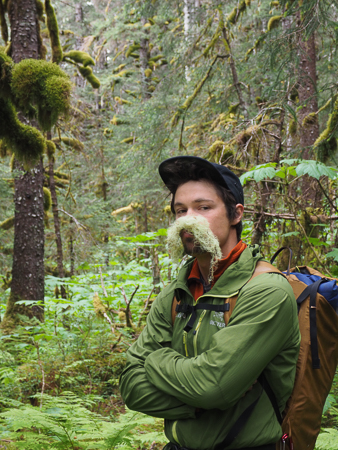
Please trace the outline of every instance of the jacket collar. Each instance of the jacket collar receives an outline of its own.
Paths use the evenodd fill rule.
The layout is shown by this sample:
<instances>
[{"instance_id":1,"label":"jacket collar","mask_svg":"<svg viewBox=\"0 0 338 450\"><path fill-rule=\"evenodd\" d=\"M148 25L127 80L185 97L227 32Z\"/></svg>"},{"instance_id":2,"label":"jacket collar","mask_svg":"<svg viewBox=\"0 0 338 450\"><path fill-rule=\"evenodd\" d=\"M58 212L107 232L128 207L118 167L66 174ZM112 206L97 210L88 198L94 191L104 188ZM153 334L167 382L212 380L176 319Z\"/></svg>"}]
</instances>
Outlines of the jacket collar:
<instances>
[{"instance_id":1,"label":"jacket collar","mask_svg":"<svg viewBox=\"0 0 338 450\"><path fill-rule=\"evenodd\" d=\"M217 281L210 291L203 296L207 297L220 296L225 298L232 295L240 290L251 278L255 269L257 263L262 257L259 251L259 245L250 245L243 251L238 260L229 267L225 271ZM187 279L190 273L194 258L190 258L183 266L178 275L175 290L183 290L192 297L192 296L187 285Z\"/></svg>"}]
</instances>

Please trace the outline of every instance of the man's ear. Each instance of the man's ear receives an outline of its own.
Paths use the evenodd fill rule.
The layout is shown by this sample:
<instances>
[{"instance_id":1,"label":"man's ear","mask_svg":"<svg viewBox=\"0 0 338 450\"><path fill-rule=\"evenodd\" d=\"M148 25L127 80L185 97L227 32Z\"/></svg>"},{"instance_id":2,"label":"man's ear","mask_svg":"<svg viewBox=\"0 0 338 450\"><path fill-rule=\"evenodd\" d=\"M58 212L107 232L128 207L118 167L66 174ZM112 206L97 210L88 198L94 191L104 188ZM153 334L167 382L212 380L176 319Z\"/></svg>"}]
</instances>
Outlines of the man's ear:
<instances>
[{"instance_id":1,"label":"man's ear","mask_svg":"<svg viewBox=\"0 0 338 450\"><path fill-rule=\"evenodd\" d=\"M241 204L237 204L236 207L236 213L235 217L232 222L232 225L237 225L242 219L244 211L244 206Z\"/></svg>"}]
</instances>

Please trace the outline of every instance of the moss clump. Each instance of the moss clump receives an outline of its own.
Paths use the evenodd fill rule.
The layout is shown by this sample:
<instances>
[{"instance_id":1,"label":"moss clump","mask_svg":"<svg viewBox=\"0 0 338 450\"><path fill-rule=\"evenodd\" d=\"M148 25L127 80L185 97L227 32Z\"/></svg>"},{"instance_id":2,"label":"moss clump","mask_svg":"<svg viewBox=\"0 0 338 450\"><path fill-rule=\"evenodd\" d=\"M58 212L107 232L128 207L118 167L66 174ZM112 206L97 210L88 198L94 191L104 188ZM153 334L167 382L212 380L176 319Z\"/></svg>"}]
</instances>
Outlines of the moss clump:
<instances>
[{"instance_id":1,"label":"moss clump","mask_svg":"<svg viewBox=\"0 0 338 450\"><path fill-rule=\"evenodd\" d=\"M9 150L7 146L4 141L0 140L0 157L4 158L5 157L6 157L9 153L10 155Z\"/></svg>"},{"instance_id":2,"label":"moss clump","mask_svg":"<svg viewBox=\"0 0 338 450\"><path fill-rule=\"evenodd\" d=\"M279 5L279 1L271 1L270 4L271 7L278 7Z\"/></svg>"},{"instance_id":3,"label":"moss clump","mask_svg":"<svg viewBox=\"0 0 338 450\"><path fill-rule=\"evenodd\" d=\"M1 35L4 42L7 43L8 39L8 29L6 20L5 15L5 8L1 0L0 3L0 21Z\"/></svg>"},{"instance_id":4,"label":"moss clump","mask_svg":"<svg viewBox=\"0 0 338 450\"><path fill-rule=\"evenodd\" d=\"M125 63L126 64L122 64L117 67L118 68L113 69L113 74L116 73L117 73L123 70L124 68L124 66L125 68L127 64Z\"/></svg>"},{"instance_id":5,"label":"moss clump","mask_svg":"<svg viewBox=\"0 0 338 450\"><path fill-rule=\"evenodd\" d=\"M251 3L247 4L245 0L243 0L239 3L238 7L235 7L230 13L227 18L227 22L228 22L233 25L235 25L239 19L246 9L250 4Z\"/></svg>"},{"instance_id":6,"label":"moss clump","mask_svg":"<svg viewBox=\"0 0 338 450\"><path fill-rule=\"evenodd\" d=\"M50 210L52 203L51 193L49 189L45 187L43 187L43 193L44 197L43 202L44 212L46 212Z\"/></svg>"},{"instance_id":7,"label":"moss clump","mask_svg":"<svg viewBox=\"0 0 338 450\"><path fill-rule=\"evenodd\" d=\"M128 105L132 105L132 102L130 101L117 96L115 97L115 101L121 105L125 104Z\"/></svg>"},{"instance_id":8,"label":"moss clump","mask_svg":"<svg viewBox=\"0 0 338 450\"><path fill-rule=\"evenodd\" d=\"M152 69L148 68L146 69L145 69L144 74L148 79L152 74L153 70L152 72Z\"/></svg>"},{"instance_id":9,"label":"moss clump","mask_svg":"<svg viewBox=\"0 0 338 450\"><path fill-rule=\"evenodd\" d=\"M112 118L114 119L111 119L110 123L116 126L121 125L128 124L129 122L119 118L116 115Z\"/></svg>"},{"instance_id":10,"label":"moss clump","mask_svg":"<svg viewBox=\"0 0 338 450\"><path fill-rule=\"evenodd\" d=\"M66 60L66 58L70 59L76 63L79 63L86 67L90 65L95 65L95 63L92 57L87 53L82 51L77 50L73 50L67 53L64 53L63 58L63 60Z\"/></svg>"},{"instance_id":11,"label":"moss clump","mask_svg":"<svg viewBox=\"0 0 338 450\"><path fill-rule=\"evenodd\" d=\"M132 137L129 137L121 141L121 143L128 143L126 144L134 143L135 140L136 142L136 138Z\"/></svg>"},{"instance_id":12,"label":"moss clump","mask_svg":"<svg viewBox=\"0 0 338 450\"><path fill-rule=\"evenodd\" d=\"M61 62L63 58L63 54L59 38L59 32L58 25L54 9L51 4L50 0L45 0L46 23L49 33L51 43L52 55L52 61L56 63Z\"/></svg>"},{"instance_id":13,"label":"moss clump","mask_svg":"<svg viewBox=\"0 0 338 450\"><path fill-rule=\"evenodd\" d=\"M291 119L289 125L289 132L291 136L295 136L297 132L297 121L293 119Z\"/></svg>"},{"instance_id":14,"label":"moss clump","mask_svg":"<svg viewBox=\"0 0 338 450\"><path fill-rule=\"evenodd\" d=\"M61 114L67 115L69 109L70 101L71 83L67 74L60 69L56 64L40 60L26 59L14 66L12 73L11 87L15 102L15 105L25 113L32 112L32 105L36 105L37 109L37 118L41 128L45 131L49 131Z\"/></svg>"},{"instance_id":15,"label":"moss clump","mask_svg":"<svg viewBox=\"0 0 338 450\"><path fill-rule=\"evenodd\" d=\"M49 160L54 160L55 150L56 152L56 147L54 142L50 140L46 140L46 153L48 157Z\"/></svg>"},{"instance_id":16,"label":"moss clump","mask_svg":"<svg viewBox=\"0 0 338 450\"><path fill-rule=\"evenodd\" d=\"M98 78L94 75L91 68L89 67L78 67L80 73L83 77L87 79L87 80L91 85L94 89L98 89L100 86L100 82Z\"/></svg>"},{"instance_id":17,"label":"moss clump","mask_svg":"<svg viewBox=\"0 0 338 450\"><path fill-rule=\"evenodd\" d=\"M130 70L123 70L121 71L114 76L119 77L126 77L128 78L133 75L134 71Z\"/></svg>"},{"instance_id":18,"label":"moss clump","mask_svg":"<svg viewBox=\"0 0 338 450\"><path fill-rule=\"evenodd\" d=\"M61 141L60 142L60 138L53 138L53 142L59 143L61 142L66 145L77 151L82 151L84 147L83 143L80 141L74 138L65 137L61 137Z\"/></svg>"},{"instance_id":19,"label":"moss clump","mask_svg":"<svg viewBox=\"0 0 338 450\"><path fill-rule=\"evenodd\" d=\"M43 153L46 144L43 136L36 128L22 124L18 119L13 105L8 100L0 99L0 137L14 152L17 159L23 162L26 168L33 166Z\"/></svg>"},{"instance_id":20,"label":"moss clump","mask_svg":"<svg viewBox=\"0 0 338 450\"><path fill-rule=\"evenodd\" d=\"M282 17L281 15L278 15L274 16L269 19L267 27L267 31L271 31L273 29L277 28Z\"/></svg>"},{"instance_id":21,"label":"moss clump","mask_svg":"<svg viewBox=\"0 0 338 450\"><path fill-rule=\"evenodd\" d=\"M7 219L0 223L0 229L7 230L11 229L14 225L14 216Z\"/></svg>"},{"instance_id":22,"label":"moss clump","mask_svg":"<svg viewBox=\"0 0 338 450\"><path fill-rule=\"evenodd\" d=\"M221 150L221 151L225 148L226 144L225 142L218 140L216 140L208 149L210 154L214 154L218 151Z\"/></svg>"},{"instance_id":23,"label":"moss clump","mask_svg":"<svg viewBox=\"0 0 338 450\"><path fill-rule=\"evenodd\" d=\"M0 50L0 98L10 98L11 94L10 93L10 85L11 73L14 65L11 58L5 54L5 52Z\"/></svg>"}]
</instances>

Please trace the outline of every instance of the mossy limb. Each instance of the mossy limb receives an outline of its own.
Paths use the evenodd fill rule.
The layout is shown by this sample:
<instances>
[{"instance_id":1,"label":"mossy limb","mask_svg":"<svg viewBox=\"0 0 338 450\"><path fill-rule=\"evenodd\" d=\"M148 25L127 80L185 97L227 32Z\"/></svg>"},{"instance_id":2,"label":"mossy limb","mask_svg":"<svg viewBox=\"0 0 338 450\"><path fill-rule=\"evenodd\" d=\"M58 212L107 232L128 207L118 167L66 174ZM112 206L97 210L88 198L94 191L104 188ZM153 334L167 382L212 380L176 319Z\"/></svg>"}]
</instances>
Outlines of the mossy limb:
<instances>
[{"instance_id":1,"label":"mossy limb","mask_svg":"<svg viewBox=\"0 0 338 450\"><path fill-rule=\"evenodd\" d=\"M0 229L7 230L11 229L14 225L14 216L7 219L0 223Z\"/></svg>"},{"instance_id":2,"label":"mossy limb","mask_svg":"<svg viewBox=\"0 0 338 450\"><path fill-rule=\"evenodd\" d=\"M8 32L8 28L5 16L5 8L2 2L2 0L0 0L0 21L1 35L4 42L7 43L9 36Z\"/></svg>"},{"instance_id":3,"label":"mossy limb","mask_svg":"<svg viewBox=\"0 0 338 450\"><path fill-rule=\"evenodd\" d=\"M50 140L46 140L46 152L49 160L53 160L55 155L56 147L54 142Z\"/></svg>"},{"instance_id":4,"label":"mossy limb","mask_svg":"<svg viewBox=\"0 0 338 450\"><path fill-rule=\"evenodd\" d=\"M61 141L60 138L53 138L53 142L59 143L61 142L68 146L77 151L82 151L84 148L84 146L82 142L74 138L65 137L61 137Z\"/></svg>"},{"instance_id":5,"label":"mossy limb","mask_svg":"<svg viewBox=\"0 0 338 450\"><path fill-rule=\"evenodd\" d=\"M279 15L278 15L271 17L268 22L267 31L271 31L273 29L277 28L278 25L283 16Z\"/></svg>"},{"instance_id":6,"label":"mossy limb","mask_svg":"<svg viewBox=\"0 0 338 450\"><path fill-rule=\"evenodd\" d=\"M293 119L291 119L289 123L289 132L291 136L295 136L297 132L297 121Z\"/></svg>"},{"instance_id":7,"label":"mossy limb","mask_svg":"<svg viewBox=\"0 0 338 450\"><path fill-rule=\"evenodd\" d=\"M127 58L132 55L132 53L136 50L140 49L140 44L132 44L127 50L125 54L126 59Z\"/></svg>"},{"instance_id":8,"label":"mossy limb","mask_svg":"<svg viewBox=\"0 0 338 450\"><path fill-rule=\"evenodd\" d=\"M115 101L121 105L125 104L128 105L132 105L132 102L130 101L117 96L115 97Z\"/></svg>"},{"instance_id":9,"label":"mossy limb","mask_svg":"<svg viewBox=\"0 0 338 450\"><path fill-rule=\"evenodd\" d=\"M50 0L45 0L46 23L49 33L51 43L52 55L52 60L55 64L61 62L63 58L63 54L59 38L59 32L57 20L53 6L51 4Z\"/></svg>"},{"instance_id":10,"label":"mossy limb","mask_svg":"<svg viewBox=\"0 0 338 450\"><path fill-rule=\"evenodd\" d=\"M327 141L332 137L333 133L337 131L338 125L338 97L335 102L333 110L328 119L326 127L315 142L313 146L315 148L325 141Z\"/></svg>"},{"instance_id":11,"label":"mossy limb","mask_svg":"<svg viewBox=\"0 0 338 450\"><path fill-rule=\"evenodd\" d=\"M116 115L111 120L110 122L111 124L116 126L120 125L129 124L129 122L123 119L118 118Z\"/></svg>"},{"instance_id":12,"label":"mossy limb","mask_svg":"<svg viewBox=\"0 0 338 450\"><path fill-rule=\"evenodd\" d=\"M14 65L12 60L5 52L0 50L0 97L10 99L11 97L10 82L12 70Z\"/></svg>"},{"instance_id":13,"label":"mossy limb","mask_svg":"<svg viewBox=\"0 0 338 450\"><path fill-rule=\"evenodd\" d=\"M121 143L128 143L126 144L134 143L135 140L136 142L136 138L132 137L128 137L128 138L122 140Z\"/></svg>"},{"instance_id":14,"label":"mossy limb","mask_svg":"<svg viewBox=\"0 0 338 450\"><path fill-rule=\"evenodd\" d=\"M44 23L45 23L44 12L44 5L42 1L40 0L35 0L37 13L39 20L40 21Z\"/></svg>"},{"instance_id":15,"label":"mossy limb","mask_svg":"<svg viewBox=\"0 0 338 450\"><path fill-rule=\"evenodd\" d=\"M47 187L43 187L43 193L44 197L43 202L44 212L46 212L50 210L52 203L51 193L49 189Z\"/></svg>"},{"instance_id":16,"label":"mossy limb","mask_svg":"<svg viewBox=\"0 0 338 450\"><path fill-rule=\"evenodd\" d=\"M87 79L87 80L91 85L94 89L98 89L100 86L100 82L98 78L94 75L91 68L89 67L78 67L80 73L83 77Z\"/></svg>"},{"instance_id":17,"label":"mossy limb","mask_svg":"<svg viewBox=\"0 0 338 450\"><path fill-rule=\"evenodd\" d=\"M77 63L79 63L86 67L90 65L95 65L95 62L91 56L87 53L82 51L77 50L73 50L69 52L63 54L63 61L67 58Z\"/></svg>"},{"instance_id":18,"label":"mossy limb","mask_svg":"<svg viewBox=\"0 0 338 450\"><path fill-rule=\"evenodd\" d=\"M46 145L45 140L41 133L35 128L21 123L17 117L14 107L8 100L4 100L0 98L0 139L4 140L5 144L9 146L13 151L17 159L23 162L26 168L32 167L41 156L43 153Z\"/></svg>"},{"instance_id":19,"label":"mossy limb","mask_svg":"<svg viewBox=\"0 0 338 450\"><path fill-rule=\"evenodd\" d=\"M303 128L304 127L311 125L312 125L318 122L318 120L317 113L313 112L304 117L302 124Z\"/></svg>"}]
</instances>

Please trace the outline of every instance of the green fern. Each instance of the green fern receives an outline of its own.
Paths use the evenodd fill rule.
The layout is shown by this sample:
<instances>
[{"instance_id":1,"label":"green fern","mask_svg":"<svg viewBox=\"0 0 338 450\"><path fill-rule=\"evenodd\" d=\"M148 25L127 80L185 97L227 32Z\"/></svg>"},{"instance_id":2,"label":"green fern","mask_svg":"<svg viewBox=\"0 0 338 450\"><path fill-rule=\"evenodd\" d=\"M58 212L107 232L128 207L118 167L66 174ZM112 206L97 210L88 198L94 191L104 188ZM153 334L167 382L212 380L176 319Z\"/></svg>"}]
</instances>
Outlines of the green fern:
<instances>
[{"instance_id":1,"label":"green fern","mask_svg":"<svg viewBox=\"0 0 338 450\"><path fill-rule=\"evenodd\" d=\"M60 450L69 449L89 449L112 450L116 448L130 450L141 444L154 441L161 442L165 441L163 433L151 431L147 432L148 427L153 428L156 423L156 419L137 413L129 411L120 417L118 421L113 422L102 416L87 409L94 404L94 400L84 400L79 398L71 392L66 392L60 397L43 396L42 409L26 405L11 408L0 414L0 439L6 438L14 442L17 449L34 450L56 449ZM137 429L137 433L132 432Z\"/></svg>"}]
</instances>

